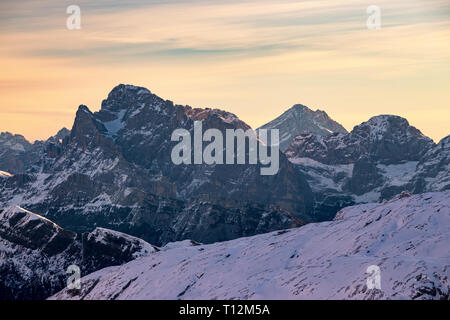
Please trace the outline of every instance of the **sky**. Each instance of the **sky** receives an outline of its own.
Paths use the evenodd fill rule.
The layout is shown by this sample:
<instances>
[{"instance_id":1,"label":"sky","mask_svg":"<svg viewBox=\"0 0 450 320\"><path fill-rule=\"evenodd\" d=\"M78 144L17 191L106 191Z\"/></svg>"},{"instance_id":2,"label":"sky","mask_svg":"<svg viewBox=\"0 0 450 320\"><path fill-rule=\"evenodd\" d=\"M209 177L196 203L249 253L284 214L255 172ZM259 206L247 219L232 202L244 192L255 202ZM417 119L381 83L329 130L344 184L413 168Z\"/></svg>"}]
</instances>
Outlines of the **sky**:
<instances>
[{"instance_id":1,"label":"sky","mask_svg":"<svg viewBox=\"0 0 450 320\"><path fill-rule=\"evenodd\" d=\"M450 2L446 0L341 0L295 0L181 0L131 1L109 0L102 1L72 0L1 0L0 8L0 130L24 135L29 140L46 139L64 126L71 129L77 107L83 103L96 112L113 87L120 83L144 86L161 97L186 106L220 108L234 113L255 129L278 116L294 104L303 104L314 110L321 109L349 130L373 116L381 114L401 115L436 142L450 133ZM81 29L67 29L67 7L74 4L81 8ZM381 11L381 29L367 28L369 5L377 5Z\"/></svg>"}]
</instances>

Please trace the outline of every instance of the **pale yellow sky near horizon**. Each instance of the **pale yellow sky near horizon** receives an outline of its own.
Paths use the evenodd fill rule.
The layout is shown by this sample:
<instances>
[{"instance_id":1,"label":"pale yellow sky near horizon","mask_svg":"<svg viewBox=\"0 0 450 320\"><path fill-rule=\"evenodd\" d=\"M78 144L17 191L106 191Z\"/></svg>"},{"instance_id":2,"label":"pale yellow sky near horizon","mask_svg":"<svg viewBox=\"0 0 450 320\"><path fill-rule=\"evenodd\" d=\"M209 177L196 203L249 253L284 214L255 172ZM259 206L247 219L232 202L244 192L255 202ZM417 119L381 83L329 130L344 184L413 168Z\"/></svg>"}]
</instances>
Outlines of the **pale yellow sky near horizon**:
<instances>
[{"instance_id":1,"label":"pale yellow sky near horizon","mask_svg":"<svg viewBox=\"0 0 450 320\"><path fill-rule=\"evenodd\" d=\"M78 105L85 104L93 111L99 110L101 102L113 87L120 83L144 86L162 98L197 107L217 107L234 113L255 128L273 119L297 102L324 111L348 129L378 114L395 114L407 118L410 123L437 142L450 133L450 3L444 0L378 1L374 3L358 0L333 1L249 0L245 1L203 0L131 2L126 7L123 2L112 0L92 2L84 0L78 2L81 9L81 30L66 29L66 7L73 3L66 1L45 0L38 3L27 0L0 2L0 130L22 134L29 140L45 139L63 127L71 128ZM381 9L381 30L368 30L366 7L376 3Z\"/></svg>"}]
</instances>

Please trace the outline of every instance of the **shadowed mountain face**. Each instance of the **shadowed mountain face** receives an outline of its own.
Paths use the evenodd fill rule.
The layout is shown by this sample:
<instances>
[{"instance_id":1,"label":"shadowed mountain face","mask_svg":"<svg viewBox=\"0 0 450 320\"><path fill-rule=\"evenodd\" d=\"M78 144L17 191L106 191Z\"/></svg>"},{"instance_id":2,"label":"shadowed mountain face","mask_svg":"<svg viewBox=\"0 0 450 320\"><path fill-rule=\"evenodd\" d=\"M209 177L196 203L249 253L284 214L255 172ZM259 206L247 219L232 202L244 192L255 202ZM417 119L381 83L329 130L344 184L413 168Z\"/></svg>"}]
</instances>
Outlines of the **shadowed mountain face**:
<instances>
[{"instance_id":1,"label":"shadowed mountain face","mask_svg":"<svg viewBox=\"0 0 450 320\"><path fill-rule=\"evenodd\" d=\"M347 130L341 125L329 117L326 112L319 110L314 111L303 105L297 104L292 107L282 114L282 115L261 127L261 129L278 129L280 132L280 150L285 151L290 145L293 139L297 136L304 133L309 133L321 136L328 136L334 133L347 133Z\"/></svg>"},{"instance_id":2,"label":"shadowed mountain face","mask_svg":"<svg viewBox=\"0 0 450 320\"><path fill-rule=\"evenodd\" d=\"M192 133L195 119L203 122L203 129L216 128L222 131L226 129L249 129L247 125L231 113L215 109L194 109L188 106L181 106L160 98L144 88L120 84L112 90L99 112L92 113L86 106L79 106L70 136L58 141L59 153L45 153L38 169L26 171L0 180L1 189L0 200L3 206L19 205L52 219L62 226L77 231L89 231L98 225L136 235L156 245L188 237L201 242L220 241L299 225L311 221L312 193L302 174L280 153L280 170L275 176L260 176L260 165L174 165L170 157L172 148L177 142L171 142L171 134L175 129L184 128Z\"/></svg>"},{"instance_id":3,"label":"shadowed mountain face","mask_svg":"<svg viewBox=\"0 0 450 320\"><path fill-rule=\"evenodd\" d=\"M115 231L98 228L89 233L80 234L64 229L47 219L19 207L11 207L0 211L0 279L0 300L9 299L43 299L65 287L69 275L65 273L70 265L78 265L82 276L105 267L123 264L136 258L160 250L142 240Z\"/></svg>"}]
</instances>

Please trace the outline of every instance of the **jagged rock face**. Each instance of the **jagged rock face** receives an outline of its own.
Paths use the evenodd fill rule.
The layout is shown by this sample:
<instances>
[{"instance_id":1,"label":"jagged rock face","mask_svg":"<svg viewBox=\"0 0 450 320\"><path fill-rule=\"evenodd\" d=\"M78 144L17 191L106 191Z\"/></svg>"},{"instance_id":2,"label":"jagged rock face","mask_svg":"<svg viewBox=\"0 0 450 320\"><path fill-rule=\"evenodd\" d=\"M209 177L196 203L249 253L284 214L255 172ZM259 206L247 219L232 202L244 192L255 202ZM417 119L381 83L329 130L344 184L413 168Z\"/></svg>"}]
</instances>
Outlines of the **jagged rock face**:
<instances>
[{"instance_id":1,"label":"jagged rock face","mask_svg":"<svg viewBox=\"0 0 450 320\"><path fill-rule=\"evenodd\" d=\"M327 211L332 199L336 203L342 204L376 202L385 199L389 199L403 191L420 192L445 190L449 184L448 151L446 145L446 139L436 146L430 139L408 124L407 120L396 116L388 116L384 115L375 117L357 126L349 134L335 134L325 137L315 135L310 133L297 136L286 151L287 158L296 165L297 169L305 175L315 194L316 201L315 209L319 214L328 219L332 216L332 210ZM334 210L340 207L336 206Z\"/></svg>"},{"instance_id":2,"label":"jagged rock face","mask_svg":"<svg viewBox=\"0 0 450 320\"><path fill-rule=\"evenodd\" d=\"M433 140L425 136L417 129L409 124L406 119L396 116L378 116L372 118L368 121L354 128L348 136L346 144L350 150L354 145L360 152L349 152L354 155L354 159L360 157L362 153L367 154L374 160L383 164L396 164L405 161L418 161L425 154L427 150L434 146Z\"/></svg>"},{"instance_id":3,"label":"jagged rock face","mask_svg":"<svg viewBox=\"0 0 450 320\"><path fill-rule=\"evenodd\" d=\"M19 134L14 135L8 132L2 132L0 135L0 147L2 151L5 150L12 150L20 152L29 151L31 148L31 144L21 135L17 135Z\"/></svg>"},{"instance_id":4,"label":"jagged rock face","mask_svg":"<svg viewBox=\"0 0 450 320\"><path fill-rule=\"evenodd\" d=\"M57 133L57 134L49 138L52 140L63 140L67 138L70 134L71 133L68 129L64 127L65 128L60 129Z\"/></svg>"},{"instance_id":5,"label":"jagged rock face","mask_svg":"<svg viewBox=\"0 0 450 320\"><path fill-rule=\"evenodd\" d=\"M66 230L45 218L18 207L11 207L0 211L0 279L0 300L9 299L43 299L60 290L66 285L66 281L69 276L65 272L70 265L77 265L84 275L108 266L119 265L139 257L160 250L140 239L110 230L97 228L92 233L80 234Z\"/></svg>"},{"instance_id":6,"label":"jagged rock face","mask_svg":"<svg viewBox=\"0 0 450 320\"><path fill-rule=\"evenodd\" d=\"M417 167L415 175L412 182L413 191L417 193L450 189L450 136L447 136L440 141L435 147L429 150L422 158Z\"/></svg>"},{"instance_id":7,"label":"jagged rock face","mask_svg":"<svg viewBox=\"0 0 450 320\"><path fill-rule=\"evenodd\" d=\"M406 161L419 161L428 150L434 146L433 140L425 136L418 130L410 125L406 119L396 116L381 115L371 118L370 120L357 126L349 134L336 134L326 137L318 137L312 134L305 134L296 137L286 152L289 158L296 157L307 157L321 162L327 164L345 164L354 163L362 156L368 155L374 161L384 164L396 164Z\"/></svg>"},{"instance_id":8,"label":"jagged rock face","mask_svg":"<svg viewBox=\"0 0 450 320\"><path fill-rule=\"evenodd\" d=\"M29 156L29 152L32 148L32 145L21 135L13 135L8 132L2 132L0 135L0 170L6 171L12 173L23 172L31 160Z\"/></svg>"},{"instance_id":9,"label":"jagged rock face","mask_svg":"<svg viewBox=\"0 0 450 320\"><path fill-rule=\"evenodd\" d=\"M315 135L326 136L335 133L341 133L346 134L347 130L341 125L329 117L326 112L319 110L314 111L303 105L297 104L282 114L282 115L261 127L261 129L276 129L280 130L280 150L284 151L289 147L293 139L297 136L304 133L310 133Z\"/></svg>"},{"instance_id":10,"label":"jagged rock face","mask_svg":"<svg viewBox=\"0 0 450 320\"><path fill-rule=\"evenodd\" d=\"M19 174L42 171L52 160L61 154L63 141L68 135L71 132L65 128L63 128L54 136L45 141L37 141L32 144L26 140L22 135L13 135L8 132L4 132L0 134L0 170L9 172L13 174Z\"/></svg>"},{"instance_id":11,"label":"jagged rock face","mask_svg":"<svg viewBox=\"0 0 450 320\"><path fill-rule=\"evenodd\" d=\"M259 173L259 166L251 165L174 165L171 160L171 151L176 142L171 141L172 132L176 129L183 128L193 132L193 120L202 120L204 129L215 128L221 130L241 128L245 130L250 128L232 114L215 109L194 109L182 106L174 106L172 102L163 100L144 88L120 85L112 90L107 99L102 102L102 109L93 115L85 106L80 107L72 131L70 144L85 152L98 148L109 156L119 158L119 162L125 159L130 167L135 166L147 172L146 179L153 182L159 194L169 197L176 197L183 200L195 199L200 195L207 195L211 198L230 198L239 200L278 204L294 212L304 212L309 204L307 198L309 190L302 177L298 176L297 182L281 184L279 180L287 180L290 175L297 175L285 157L281 154L280 171L276 176L262 177ZM267 186L271 187L269 192Z\"/></svg>"},{"instance_id":12,"label":"jagged rock face","mask_svg":"<svg viewBox=\"0 0 450 320\"><path fill-rule=\"evenodd\" d=\"M314 223L298 228L208 245L185 242L167 246L162 251L122 265L98 271L83 278L81 291L75 294L65 289L49 299L188 299L343 299L389 299L450 300L450 280L449 276L450 260L448 246L450 239L450 191L410 196L403 195L397 199L381 204L377 203L348 207L339 212L334 221ZM379 269L380 288L371 288L366 285L370 274L367 267L376 265Z\"/></svg>"},{"instance_id":13,"label":"jagged rock face","mask_svg":"<svg viewBox=\"0 0 450 320\"><path fill-rule=\"evenodd\" d=\"M86 106L79 106L70 136L61 141L61 152L54 158L46 158L50 161L39 174L27 174L18 188L13 176L0 183L3 187L0 199L4 206L18 204L46 216L66 228L80 232L90 231L96 226L106 227L135 235L158 245L171 241L182 240L188 235L194 239L205 243L300 225L312 220L310 214L313 198L308 184L305 179L284 156L280 153L280 170L275 176L260 176L260 165L174 165L170 157L172 148L177 142L171 142L171 134L175 129L182 128L193 131L194 120L202 120L203 129L214 128L221 130L241 128L245 130L250 128L234 115L217 109L193 109L187 106L179 106L158 97L144 88L125 85L119 85L111 91L99 112L92 113ZM217 230L217 232L201 232L201 230ZM194 227L190 223L200 224Z\"/></svg>"},{"instance_id":14,"label":"jagged rock face","mask_svg":"<svg viewBox=\"0 0 450 320\"><path fill-rule=\"evenodd\" d=\"M353 193L357 195L361 195L370 191L380 184L383 180L382 175L378 172L377 163L375 162L367 156L363 156L356 161L353 167L352 176L348 183L347 188Z\"/></svg>"},{"instance_id":15,"label":"jagged rock face","mask_svg":"<svg viewBox=\"0 0 450 320\"><path fill-rule=\"evenodd\" d=\"M107 100L103 101L101 111L95 115L97 119L107 120L108 134L116 137L115 142L121 148L124 158L130 162L144 168L154 175L161 175L171 182L179 198L189 200L195 198L200 194L207 195L211 198L230 198L245 201L251 201L276 204L294 212L305 212L309 204L307 198L309 190L302 177L298 175L298 182L289 182L289 177L296 174L284 156L280 154L280 171L276 176L268 177L262 177L259 173L260 166L250 165L194 165L186 165L174 166L170 158L171 150L176 143L169 140L174 129L183 128L193 132L193 121L202 120L204 130L212 128L219 129L224 133L226 129L247 129L251 128L234 115L217 109L193 109L187 106L175 106L169 101L165 101L142 88L123 86L118 86L110 94Z\"/></svg>"}]
</instances>

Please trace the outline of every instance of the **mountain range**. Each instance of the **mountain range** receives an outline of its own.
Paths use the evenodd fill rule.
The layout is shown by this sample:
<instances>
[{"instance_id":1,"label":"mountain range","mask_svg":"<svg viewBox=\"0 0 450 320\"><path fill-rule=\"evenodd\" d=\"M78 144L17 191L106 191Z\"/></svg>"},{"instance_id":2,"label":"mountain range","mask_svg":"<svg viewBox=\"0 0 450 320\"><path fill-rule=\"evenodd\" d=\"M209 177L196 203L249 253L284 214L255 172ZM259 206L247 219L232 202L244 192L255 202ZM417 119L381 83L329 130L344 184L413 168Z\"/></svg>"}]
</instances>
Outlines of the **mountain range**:
<instances>
[{"instance_id":1,"label":"mountain range","mask_svg":"<svg viewBox=\"0 0 450 320\"><path fill-rule=\"evenodd\" d=\"M82 279L82 289L75 293L65 289L50 299L257 299L432 299L448 300L450 296L449 270L450 262L448 247L450 236L448 230L450 215L450 191L404 196L382 204L375 203L356 206L344 209L330 222L314 223L298 228L208 245L188 242L178 243L158 252L147 255L120 266L108 268L92 273ZM367 268L375 265L380 268L380 288L368 289L366 283L368 277ZM171 278L177 281L161 281Z\"/></svg>"},{"instance_id":2,"label":"mountain range","mask_svg":"<svg viewBox=\"0 0 450 320\"><path fill-rule=\"evenodd\" d=\"M224 111L213 109L194 109L188 106L175 105L170 101L161 99L146 89L127 85L119 85L103 100L101 111L93 113L85 106L79 106L71 132L62 139L51 138L44 142L37 142L32 146L34 157L26 162L22 161L25 152L12 154L18 164L15 171L9 172L14 175L1 181L0 201L4 207L18 205L48 218L68 229L80 232L89 231L96 225L129 233L157 245L188 238L204 242L214 242L289 227L298 226L311 221L309 214L313 205L311 189L302 174L282 154L280 158L280 170L276 176L260 176L259 165L174 165L170 159L171 149L177 143L171 141L171 133L178 128L184 128L192 132L194 120L202 120L204 129L215 128L222 130L249 127L234 115Z\"/></svg>"},{"instance_id":3,"label":"mountain range","mask_svg":"<svg viewBox=\"0 0 450 320\"><path fill-rule=\"evenodd\" d=\"M450 135L436 144L401 117L389 115L376 116L357 126L350 132L323 111L314 111L302 105L295 105L280 116L260 128L280 130L280 170L275 176L260 176L260 165L174 165L169 157L176 142L171 141L171 133L180 127L193 133L194 121L202 121L203 129L216 128L223 132L227 129L251 129L248 125L233 114L222 110L193 108L162 99L145 88L122 84L115 87L103 101L99 112L92 112L87 106L79 105L71 130L64 128L47 140L30 143L22 135L0 133L0 242L0 275L13 274L10 281L0 287L0 298L40 298L48 296L63 288L67 264L80 264L84 275L107 266L118 265L133 260L143 249L146 254L188 239L196 243L209 244L291 228L307 230L317 222L334 220L337 212L346 207L366 203L380 204L400 195L438 192L446 197L450 188ZM100 238L103 246L91 251L84 239ZM61 235L63 240L58 250L47 252L54 244L45 241ZM124 252L114 239L123 243L134 243L132 252ZM30 278L46 279L41 289ZM30 265L36 265L32 272L20 273ZM356 206L360 212L365 215L364 207Z\"/></svg>"}]
</instances>

